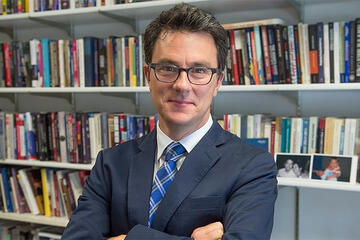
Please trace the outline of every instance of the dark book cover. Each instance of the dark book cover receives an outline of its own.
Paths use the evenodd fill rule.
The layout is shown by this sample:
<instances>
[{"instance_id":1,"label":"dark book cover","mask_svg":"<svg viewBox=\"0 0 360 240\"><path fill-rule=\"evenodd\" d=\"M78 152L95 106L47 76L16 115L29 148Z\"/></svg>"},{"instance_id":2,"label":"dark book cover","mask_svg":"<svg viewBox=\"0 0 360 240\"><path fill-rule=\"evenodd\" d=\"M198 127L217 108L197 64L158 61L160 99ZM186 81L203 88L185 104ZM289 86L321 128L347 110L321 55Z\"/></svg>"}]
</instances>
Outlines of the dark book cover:
<instances>
[{"instance_id":1,"label":"dark book cover","mask_svg":"<svg viewBox=\"0 0 360 240\"><path fill-rule=\"evenodd\" d=\"M355 60L356 58L356 64L355 69L356 67L355 74L356 74L355 79L356 82L360 82L360 18L358 18L355 20L356 38L356 47L355 52L356 50L356 55Z\"/></svg>"},{"instance_id":2,"label":"dark book cover","mask_svg":"<svg viewBox=\"0 0 360 240\"><path fill-rule=\"evenodd\" d=\"M137 36L135 39L135 57L134 55L136 62L136 86L141 86L141 84L142 84L140 80L141 80L142 69L140 69L140 64L141 58L140 53L139 38L142 36ZM116 67L116 63L115 61L115 65ZM117 86L119 85L114 85ZM119 55L118 57L120 57ZM116 78L117 80L117 77Z\"/></svg>"},{"instance_id":3,"label":"dark book cover","mask_svg":"<svg viewBox=\"0 0 360 240\"><path fill-rule=\"evenodd\" d=\"M20 47L20 42L16 41L13 41L12 44L13 55L14 71L15 74L12 76L15 76L15 86L18 87L25 87L25 82L23 82L21 71L21 66Z\"/></svg>"},{"instance_id":4,"label":"dark book cover","mask_svg":"<svg viewBox=\"0 0 360 240\"><path fill-rule=\"evenodd\" d=\"M0 44L0 87L4 87L6 86L5 81L5 70L3 48L3 44Z\"/></svg>"},{"instance_id":5,"label":"dark book cover","mask_svg":"<svg viewBox=\"0 0 360 240\"><path fill-rule=\"evenodd\" d=\"M99 73L99 49L98 51L99 42L97 38L94 38L92 42L92 47L94 54L93 58L94 66L93 77L94 81L94 85L92 85L96 87L100 86Z\"/></svg>"},{"instance_id":6,"label":"dark book cover","mask_svg":"<svg viewBox=\"0 0 360 240\"><path fill-rule=\"evenodd\" d=\"M279 79L279 83L282 84L286 83L286 73L285 62L284 43L282 31L282 26L280 25L275 25L274 27L276 46L277 53L278 73Z\"/></svg>"},{"instance_id":7,"label":"dark book cover","mask_svg":"<svg viewBox=\"0 0 360 240\"><path fill-rule=\"evenodd\" d=\"M350 47L349 60L349 82L355 82L356 66L356 26L355 21L351 21L350 24L350 36L349 43Z\"/></svg>"},{"instance_id":8,"label":"dark book cover","mask_svg":"<svg viewBox=\"0 0 360 240\"><path fill-rule=\"evenodd\" d=\"M287 84L291 84L291 77L290 60L289 45L288 32L288 28L287 26L283 26L282 32L283 38L284 57L285 63L285 83Z\"/></svg>"},{"instance_id":9,"label":"dark book cover","mask_svg":"<svg viewBox=\"0 0 360 240\"><path fill-rule=\"evenodd\" d=\"M99 63L98 62L99 69L98 67L99 73L99 83L101 87L107 86L107 78L108 80L107 71L107 66L106 47L106 39L99 39L98 41L98 45Z\"/></svg>"},{"instance_id":10,"label":"dark book cover","mask_svg":"<svg viewBox=\"0 0 360 240\"><path fill-rule=\"evenodd\" d=\"M294 37L295 47L296 63L297 81L298 84L300 84L302 83L301 79L302 79L301 65L299 43L299 35L298 26L296 25L293 26L294 30Z\"/></svg>"},{"instance_id":11,"label":"dark book cover","mask_svg":"<svg viewBox=\"0 0 360 240\"><path fill-rule=\"evenodd\" d=\"M94 74L95 70L94 55L95 55L94 48L94 42L96 41L94 38L90 37L85 37L84 40L84 55L85 67L84 65L85 71L85 87L91 87L95 86L95 78L94 80L95 72Z\"/></svg>"},{"instance_id":12,"label":"dark book cover","mask_svg":"<svg viewBox=\"0 0 360 240\"><path fill-rule=\"evenodd\" d=\"M84 155L84 151L83 149L85 145L83 145L83 139L82 141L83 135L83 126L82 117L83 113L77 113L76 116L76 140L78 160L79 163L83 163Z\"/></svg>"},{"instance_id":13,"label":"dark book cover","mask_svg":"<svg viewBox=\"0 0 360 240\"><path fill-rule=\"evenodd\" d=\"M61 0L61 9L69 9L70 7L70 0Z\"/></svg>"},{"instance_id":14,"label":"dark book cover","mask_svg":"<svg viewBox=\"0 0 360 240\"><path fill-rule=\"evenodd\" d=\"M234 81L234 85L238 85L240 84L239 79L238 66L236 54L235 43L235 39L234 30L230 30L228 33L230 45L231 60L232 64L232 73Z\"/></svg>"},{"instance_id":15,"label":"dark book cover","mask_svg":"<svg viewBox=\"0 0 360 240\"><path fill-rule=\"evenodd\" d=\"M270 55L269 44L268 39L266 26L261 26L261 38L263 54L263 62L265 79L265 83L268 84L272 84L272 77L270 59Z\"/></svg>"},{"instance_id":16,"label":"dark book cover","mask_svg":"<svg viewBox=\"0 0 360 240\"><path fill-rule=\"evenodd\" d=\"M6 204L8 212L14 212L12 200L11 194L11 190L10 186L9 181L7 170L6 168L1 168L1 173L3 181L5 197L6 201Z\"/></svg>"},{"instance_id":17,"label":"dark book cover","mask_svg":"<svg viewBox=\"0 0 360 240\"><path fill-rule=\"evenodd\" d=\"M319 118L318 125L317 141L316 146L316 153L324 153L324 145L325 129L325 125L326 119L324 118Z\"/></svg>"},{"instance_id":18,"label":"dark book cover","mask_svg":"<svg viewBox=\"0 0 360 240\"><path fill-rule=\"evenodd\" d=\"M128 37L124 37L124 42L125 60L125 86L129 87L130 85L131 80L130 73L129 64L130 66L130 58L129 39Z\"/></svg>"},{"instance_id":19,"label":"dark book cover","mask_svg":"<svg viewBox=\"0 0 360 240\"><path fill-rule=\"evenodd\" d=\"M329 22L329 51L330 69L330 83L334 83L334 24L333 22Z\"/></svg>"},{"instance_id":20,"label":"dark book cover","mask_svg":"<svg viewBox=\"0 0 360 240\"><path fill-rule=\"evenodd\" d=\"M58 119L57 114L56 112L52 112L50 113L51 123L51 134L52 138L53 154L53 160L59 162L61 161L60 156L60 148L58 138L59 140L58 123Z\"/></svg>"},{"instance_id":21,"label":"dark book cover","mask_svg":"<svg viewBox=\"0 0 360 240\"><path fill-rule=\"evenodd\" d=\"M54 143L52 127L51 120L51 113L46 113L46 130L47 148L47 156L48 160L54 161Z\"/></svg>"},{"instance_id":22,"label":"dark book cover","mask_svg":"<svg viewBox=\"0 0 360 240\"><path fill-rule=\"evenodd\" d=\"M250 80L250 84L253 85L255 84L255 80L254 77L255 71L253 61L253 53L251 41L251 33L252 29L251 28L247 28L245 29L246 37L246 49L247 55L248 71Z\"/></svg>"},{"instance_id":23,"label":"dark book cover","mask_svg":"<svg viewBox=\"0 0 360 240\"><path fill-rule=\"evenodd\" d=\"M84 125L85 127L84 138L85 145L84 150L84 163L91 163L91 158L90 141L89 123L89 117L87 113L84 113L82 116Z\"/></svg>"},{"instance_id":24,"label":"dark book cover","mask_svg":"<svg viewBox=\"0 0 360 240\"><path fill-rule=\"evenodd\" d=\"M108 114L104 112L102 113L101 114L101 119L100 117L101 125L101 138L102 148L104 149L109 147L108 138L109 138L108 133Z\"/></svg>"},{"instance_id":25,"label":"dark book cover","mask_svg":"<svg viewBox=\"0 0 360 240\"><path fill-rule=\"evenodd\" d=\"M275 84L279 84L278 64L277 61L277 53L275 36L274 27L271 25L266 26L267 29L268 41L270 56L270 63L272 78L272 83Z\"/></svg>"},{"instance_id":26,"label":"dark book cover","mask_svg":"<svg viewBox=\"0 0 360 240\"><path fill-rule=\"evenodd\" d=\"M344 27L344 67L345 71L344 78L344 82L347 83L349 82L349 77L350 71L349 73L350 67L350 22L345 22Z\"/></svg>"},{"instance_id":27,"label":"dark book cover","mask_svg":"<svg viewBox=\"0 0 360 240\"><path fill-rule=\"evenodd\" d=\"M310 69L311 79L311 83L318 83L319 81L319 68L318 59L319 61L318 54L318 49L317 30L317 25L315 24L310 24L309 26L308 24L309 36L309 53Z\"/></svg>"},{"instance_id":28,"label":"dark book cover","mask_svg":"<svg viewBox=\"0 0 360 240\"><path fill-rule=\"evenodd\" d=\"M317 43L318 49L318 68L319 72L318 83L323 83L325 82L324 75L324 44L323 27L323 23L319 22L321 23L317 23L317 35L318 45Z\"/></svg>"},{"instance_id":29,"label":"dark book cover","mask_svg":"<svg viewBox=\"0 0 360 240\"><path fill-rule=\"evenodd\" d=\"M21 65L22 75L24 79L25 85L27 87L31 87L32 85L32 68L30 60L30 43L27 41L21 43L21 49L20 47L21 52L20 57L21 55Z\"/></svg>"}]
</instances>

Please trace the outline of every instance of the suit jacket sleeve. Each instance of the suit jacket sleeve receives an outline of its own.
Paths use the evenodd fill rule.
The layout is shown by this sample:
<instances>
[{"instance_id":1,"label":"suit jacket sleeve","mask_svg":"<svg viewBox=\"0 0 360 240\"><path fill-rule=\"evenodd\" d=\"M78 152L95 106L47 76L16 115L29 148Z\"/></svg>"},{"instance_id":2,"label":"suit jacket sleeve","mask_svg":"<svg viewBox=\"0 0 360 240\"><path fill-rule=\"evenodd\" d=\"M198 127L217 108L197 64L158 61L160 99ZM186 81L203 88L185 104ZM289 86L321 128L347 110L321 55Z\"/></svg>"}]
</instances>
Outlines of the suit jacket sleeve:
<instances>
[{"instance_id":1,"label":"suit jacket sleeve","mask_svg":"<svg viewBox=\"0 0 360 240\"><path fill-rule=\"evenodd\" d=\"M79 197L78 206L72 215L70 221L63 234L62 239L106 239L104 237L109 235L110 228L109 217L109 196L110 182L104 173L103 154L102 150L97 157L96 164L92 170L90 175L88 178L84 187L83 194Z\"/></svg>"},{"instance_id":2,"label":"suit jacket sleeve","mask_svg":"<svg viewBox=\"0 0 360 240\"><path fill-rule=\"evenodd\" d=\"M247 166L242 168L237 183L233 189L233 191L224 209L224 220L223 218L224 231L223 240L257 239L261 240L270 239L273 223L274 205L277 195L277 183L276 176L277 170L272 156L268 153L262 153L256 155L248 162Z\"/></svg>"}]
</instances>

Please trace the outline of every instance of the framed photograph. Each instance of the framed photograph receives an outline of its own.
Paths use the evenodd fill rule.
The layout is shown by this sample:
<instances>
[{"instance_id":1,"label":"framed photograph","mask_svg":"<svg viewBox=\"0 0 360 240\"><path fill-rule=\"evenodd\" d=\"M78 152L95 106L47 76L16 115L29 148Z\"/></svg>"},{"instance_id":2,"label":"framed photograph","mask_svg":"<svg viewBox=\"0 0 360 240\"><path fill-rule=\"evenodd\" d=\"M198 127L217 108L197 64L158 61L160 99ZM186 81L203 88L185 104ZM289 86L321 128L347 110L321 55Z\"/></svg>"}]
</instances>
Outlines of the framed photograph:
<instances>
[{"instance_id":1,"label":"framed photograph","mask_svg":"<svg viewBox=\"0 0 360 240\"><path fill-rule=\"evenodd\" d=\"M348 182L355 183L356 179L357 169L357 156L332 155L318 154L313 154L313 161L311 175L311 179L336 182Z\"/></svg>"},{"instance_id":2,"label":"framed photograph","mask_svg":"<svg viewBox=\"0 0 360 240\"><path fill-rule=\"evenodd\" d=\"M277 153L275 156L276 163L278 170L278 177L294 178L301 179L310 179L311 161L312 154L297 154L281 153Z\"/></svg>"}]
</instances>

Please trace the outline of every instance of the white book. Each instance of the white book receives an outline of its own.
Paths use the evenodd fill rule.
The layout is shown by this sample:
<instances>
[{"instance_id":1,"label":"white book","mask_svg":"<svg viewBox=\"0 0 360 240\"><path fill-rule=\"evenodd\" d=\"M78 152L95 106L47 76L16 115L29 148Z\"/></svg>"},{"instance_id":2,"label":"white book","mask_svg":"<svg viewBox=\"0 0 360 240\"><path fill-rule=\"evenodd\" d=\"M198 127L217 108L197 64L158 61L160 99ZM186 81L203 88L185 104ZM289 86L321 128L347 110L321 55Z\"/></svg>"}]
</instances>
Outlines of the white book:
<instances>
[{"instance_id":1,"label":"white book","mask_svg":"<svg viewBox=\"0 0 360 240\"><path fill-rule=\"evenodd\" d=\"M355 145L354 154L359 156L360 154L360 119L357 119L356 122L357 122L356 125L356 129L355 133L356 133L355 141Z\"/></svg>"},{"instance_id":2,"label":"white book","mask_svg":"<svg viewBox=\"0 0 360 240\"><path fill-rule=\"evenodd\" d=\"M60 146L60 154L61 162L69 162L68 157L67 148L66 125L66 116L65 112L61 111L60 113L59 111L57 115L58 119L58 123Z\"/></svg>"},{"instance_id":3,"label":"white book","mask_svg":"<svg viewBox=\"0 0 360 240\"><path fill-rule=\"evenodd\" d=\"M68 174L70 180L70 184L72 189L75 201L76 206L78 206L78 200L82 193L83 188L82 187L78 171L75 171Z\"/></svg>"},{"instance_id":4,"label":"white book","mask_svg":"<svg viewBox=\"0 0 360 240\"><path fill-rule=\"evenodd\" d=\"M20 137L19 143L21 145L16 147L20 147L20 156L18 156L19 159L26 158L26 150L25 135L25 122L24 118L24 114L18 114L18 119L21 120L19 121L24 123L23 125L16 126L19 132L17 137Z\"/></svg>"},{"instance_id":5,"label":"white book","mask_svg":"<svg viewBox=\"0 0 360 240\"><path fill-rule=\"evenodd\" d=\"M241 116L237 114L233 114L232 117L232 133L237 136L240 137L241 137Z\"/></svg>"},{"instance_id":6,"label":"white book","mask_svg":"<svg viewBox=\"0 0 360 240\"><path fill-rule=\"evenodd\" d=\"M330 84L330 57L329 36L329 26L328 24L324 24L323 26L324 44L324 82L326 84Z\"/></svg>"},{"instance_id":7,"label":"white book","mask_svg":"<svg viewBox=\"0 0 360 240\"><path fill-rule=\"evenodd\" d=\"M63 41L62 39L57 41L58 45L58 57L59 67L59 71L60 87L65 87L65 74L64 57L64 39Z\"/></svg>"},{"instance_id":8,"label":"white book","mask_svg":"<svg viewBox=\"0 0 360 240\"><path fill-rule=\"evenodd\" d=\"M84 39L82 38L76 40L77 44L77 49L78 61L79 67L78 65L79 77L79 86L81 87L85 87L85 63L84 46Z\"/></svg>"},{"instance_id":9,"label":"white book","mask_svg":"<svg viewBox=\"0 0 360 240\"><path fill-rule=\"evenodd\" d=\"M67 218L69 217L67 212L66 210L66 206L64 197L65 193L63 191L62 187L62 183L64 176L64 172L68 172L68 170L60 170L56 171L57 182L58 184L59 197L60 213L61 213L60 215Z\"/></svg>"},{"instance_id":10,"label":"white book","mask_svg":"<svg viewBox=\"0 0 360 240\"><path fill-rule=\"evenodd\" d=\"M332 150L332 154L339 155L340 153L340 146L341 128L343 120L344 119L335 119L334 122L333 137Z\"/></svg>"},{"instance_id":11,"label":"white book","mask_svg":"<svg viewBox=\"0 0 360 240\"><path fill-rule=\"evenodd\" d=\"M339 22L334 22L333 26L334 30L334 83L340 83L340 52L339 48L340 40L340 27Z\"/></svg>"},{"instance_id":12,"label":"white book","mask_svg":"<svg viewBox=\"0 0 360 240\"><path fill-rule=\"evenodd\" d=\"M36 0L28 0L29 2L28 1L29 7L29 13L33 13L34 11L34 3L35 5L34 1Z\"/></svg>"},{"instance_id":13,"label":"white book","mask_svg":"<svg viewBox=\"0 0 360 240\"><path fill-rule=\"evenodd\" d=\"M290 153L294 153L295 151L296 132L296 128L298 127L297 124L296 118L291 118L291 122L290 139Z\"/></svg>"},{"instance_id":14,"label":"white book","mask_svg":"<svg viewBox=\"0 0 360 240\"><path fill-rule=\"evenodd\" d=\"M355 146L356 134L357 125L357 121L356 119L352 119L351 122L350 129L349 144L348 151L348 155L354 155Z\"/></svg>"},{"instance_id":15,"label":"white book","mask_svg":"<svg viewBox=\"0 0 360 240\"><path fill-rule=\"evenodd\" d=\"M308 153L316 153L316 142L317 138L318 122L318 117L310 117L309 120L309 131L308 138L309 136L308 143Z\"/></svg>"},{"instance_id":16,"label":"white book","mask_svg":"<svg viewBox=\"0 0 360 240\"><path fill-rule=\"evenodd\" d=\"M271 141L271 125L272 123L270 119L265 119L264 124L264 132L263 137L268 139L268 151L270 151Z\"/></svg>"},{"instance_id":17,"label":"white book","mask_svg":"<svg viewBox=\"0 0 360 240\"><path fill-rule=\"evenodd\" d=\"M261 128L262 114L255 114L254 117L254 136L252 137L257 138L261 138Z\"/></svg>"},{"instance_id":18,"label":"white book","mask_svg":"<svg viewBox=\"0 0 360 240\"><path fill-rule=\"evenodd\" d=\"M75 9L75 2L77 1L74 0L70 0L70 9Z\"/></svg>"},{"instance_id":19,"label":"white book","mask_svg":"<svg viewBox=\"0 0 360 240\"><path fill-rule=\"evenodd\" d=\"M114 115L113 119L114 121L114 144L116 145L120 143L120 138L119 123L119 115L115 114Z\"/></svg>"},{"instance_id":20,"label":"white book","mask_svg":"<svg viewBox=\"0 0 360 240\"><path fill-rule=\"evenodd\" d=\"M304 71L305 69L304 76L304 84L311 84L310 66L309 49L309 43L308 38L309 40L308 28L308 24L303 24L303 37L304 55Z\"/></svg>"},{"instance_id":21,"label":"white book","mask_svg":"<svg viewBox=\"0 0 360 240\"><path fill-rule=\"evenodd\" d=\"M13 176L10 176L9 179L10 184L11 188L11 193L12 197L11 195L13 206L13 208L14 212L19 213L20 213L19 208L19 201L21 201L17 198L15 190L15 186Z\"/></svg>"},{"instance_id":22,"label":"white book","mask_svg":"<svg viewBox=\"0 0 360 240\"><path fill-rule=\"evenodd\" d=\"M297 128L295 130L295 141L294 152L297 153L301 153L301 149L303 134L303 119L301 118L296 118L297 126Z\"/></svg>"},{"instance_id":23,"label":"white book","mask_svg":"<svg viewBox=\"0 0 360 240\"><path fill-rule=\"evenodd\" d=\"M38 68L38 54L37 56L38 48L38 41L34 39L29 41L30 55L30 63L33 68ZM37 73L37 79L32 79L31 84L32 82L32 87L39 87L39 82L38 78L39 76ZM33 76L32 74L31 78Z\"/></svg>"},{"instance_id":24,"label":"white book","mask_svg":"<svg viewBox=\"0 0 360 240\"><path fill-rule=\"evenodd\" d=\"M296 59L295 46L294 29L292 25L290 25L287 27L288 33L289 55L290 65L290 69L291 83L293 84L297 84L297 74Z\"/></svg>"},{"instance_id":25,"label":"white book","mask_svg":"<svg viewBox=\"0 0 360 240\"><path fill-rule=\"evenodd\" d=\"M28 204L30 210L33 214L37 215L40 213L39 210L37 203L28 178L26 173L27 169L21 169L19 170L18 171L19 176L18 178L20 186L22 189L26 200Z\"/></svg>"},{"instance_id":26,"label":"white book","mask_svg":"<svg viewBox=\"0 0 360 240\"><path fill-rule=\"evenodd\" d=\"M95 148L96 153L97 153L102 150L101 131L101 115L100 113L96 113L94 116L95 123L96 139L96 150Z\"/></svg>"},{"instance_id":27,"label":"white book","mask_svg":"<svg viewBox=\"0 0 360 240\"><path fill-rule=\"evenodd\" d=\"M247 118L247 138L254 138L255 134L254 136L254 116L252 115L248 115Z\"/></svg>"},{"instance_id":28,"label":"white book","mask_svg":"<svg viewBox=\"0 0 360 240\"><path fill-rule=\"evenodd\" d=\"M102 6L101 5L102 0L96 0L96 7Z\"/></svg>"}]
</instances>

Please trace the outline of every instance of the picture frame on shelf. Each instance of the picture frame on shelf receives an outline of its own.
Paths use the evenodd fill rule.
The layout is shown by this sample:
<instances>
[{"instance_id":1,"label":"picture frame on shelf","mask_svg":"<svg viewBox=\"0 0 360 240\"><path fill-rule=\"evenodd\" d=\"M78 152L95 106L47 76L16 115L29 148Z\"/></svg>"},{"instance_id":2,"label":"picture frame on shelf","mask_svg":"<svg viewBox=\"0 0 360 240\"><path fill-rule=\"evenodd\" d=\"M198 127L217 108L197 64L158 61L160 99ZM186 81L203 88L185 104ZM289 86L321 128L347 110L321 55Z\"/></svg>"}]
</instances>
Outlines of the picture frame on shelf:
<instances>
[{"instance_id":1,"label":"picture frame on shelf","mask_svg":"<svg viewBox=\"0 0 360 240\"><path fill-rule=\"evenodd\" d=\"M278 170L278 174L277 176L282 178L305 179L310 179L311 165L312 161L312 156L311 154L285 153L276 153L275 155L275 159Z\"/></svg>"},{"instance_id":2,"label":"picture frame on shelf","mask_svg":"<svg viewBox=\"0 0 360 240\"><path fill-rule=\"evenodd\" d=\"M314 154L312 160L311 175L311 179L323 181L336 182L355 183L356 181L357 167L357 163L358 157L356 156L341 155L321 154Z\"/></svg>"}]
</instances>

